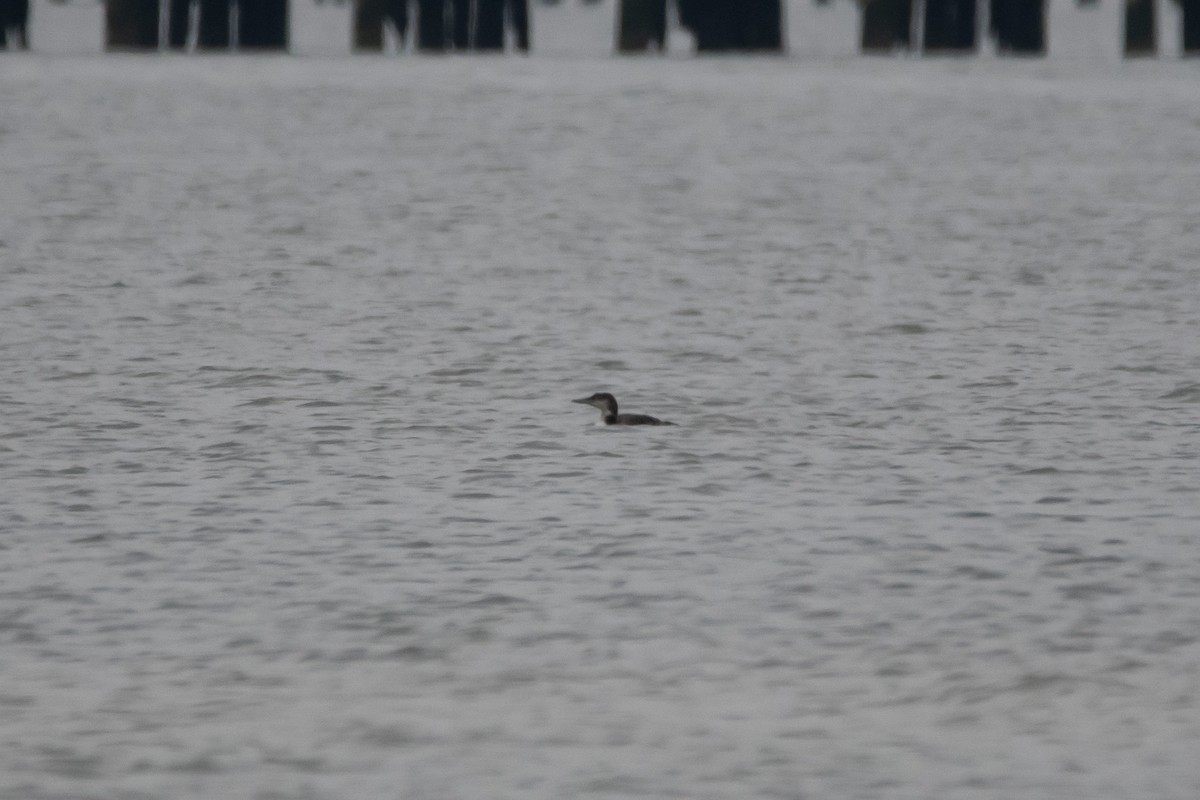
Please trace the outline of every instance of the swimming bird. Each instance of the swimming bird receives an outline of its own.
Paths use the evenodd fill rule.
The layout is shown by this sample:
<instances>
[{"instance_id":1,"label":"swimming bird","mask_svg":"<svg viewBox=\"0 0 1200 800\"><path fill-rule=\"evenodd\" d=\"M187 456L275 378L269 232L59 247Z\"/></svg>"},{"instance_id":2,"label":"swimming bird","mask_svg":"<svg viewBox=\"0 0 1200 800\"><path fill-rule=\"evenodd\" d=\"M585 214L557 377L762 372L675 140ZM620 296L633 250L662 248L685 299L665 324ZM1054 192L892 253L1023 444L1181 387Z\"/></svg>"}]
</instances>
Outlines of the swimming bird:
<instances>
[{"instance_id":1,"label":"swimming bird","mask_svg":"<svg viewBox=\"0 0 1200 800\"><path fill-rule=\"evenodd\" d=\"M617 401L613 395L608 392L596 393L589 397L573 400L572 402L590 405L600 410L604 424L609 425L674 425L674 423L661 420L652 416L640 414L619 414Z\"/></svg>"}]
</instances>

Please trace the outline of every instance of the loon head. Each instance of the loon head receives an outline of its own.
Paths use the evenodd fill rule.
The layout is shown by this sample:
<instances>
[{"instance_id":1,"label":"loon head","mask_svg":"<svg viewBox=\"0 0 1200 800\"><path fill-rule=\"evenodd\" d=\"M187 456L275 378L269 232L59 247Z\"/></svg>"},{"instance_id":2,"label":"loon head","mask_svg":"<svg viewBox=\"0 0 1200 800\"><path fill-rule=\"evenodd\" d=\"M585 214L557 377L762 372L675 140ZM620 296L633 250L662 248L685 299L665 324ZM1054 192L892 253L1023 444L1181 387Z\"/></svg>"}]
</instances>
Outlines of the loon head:
<instances>
[{"instance_id":1,"label":"loon head","mask_svg":"<svg viewBox=\"0 0 1200 800\"><path fill-rule=\"evenodd\" d=\"M572 401L578 403L590 405L600 410L603 416L608 417L616 417L618 406L615 397L609 393L603 392L594 394L589 397L577 399Z\"/></svg>"}]
</instances>

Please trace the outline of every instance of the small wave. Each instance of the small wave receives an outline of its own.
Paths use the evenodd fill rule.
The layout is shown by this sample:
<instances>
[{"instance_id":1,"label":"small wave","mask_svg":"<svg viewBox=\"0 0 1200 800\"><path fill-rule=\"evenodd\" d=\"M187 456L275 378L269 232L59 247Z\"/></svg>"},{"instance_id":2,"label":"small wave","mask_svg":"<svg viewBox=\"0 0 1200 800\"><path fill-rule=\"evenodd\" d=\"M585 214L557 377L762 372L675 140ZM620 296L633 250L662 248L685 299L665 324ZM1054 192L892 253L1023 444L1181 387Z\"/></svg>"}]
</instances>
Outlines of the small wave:
<instances>
[{"instance_id":1,"label":"small wave","mask_svg":"<svg viewBox=\"0 0 1200 800\"><path fill-rule=\"evenodd\" d=\"M426 374L432 377L458 377L489 372L489 367L480 367L443 368L433 370Z\"/></svg>"},{"instance_id":2,"label":"small wave","mask_svg":"<svg viewBox=\"0 0 1200 800\"><path fill-rule=\"evenodd\" d=\"M1147 364L1145 365L1118 365L1112 368L1114 371L1134 373L1139 373L1158 374L1165 373L1168 371L1154 364Z\"/></svg>"},{"instance_id":3,"label":"small wave","mask_svg":"<svg viewBox=\"0 0 1200 800\"><path fill-rule=\"evenodd\" d=\"M1084 583L1063 587L1061 590L1064 597L1068 599L1088 599L1103 596L1110 596L1126 594L1127 590L1112 584L1104 583Z\"/></svg>"},{"instance_id":4,"label":"small wave","mask_svg":"<svg viewBox=\"0 0 1200 800\"><path fill-rule=\"evenodd\" d=\"M274 396L266 396L249 400L238 405L241 407L262 407L274 405L281 403L287 402L289 398Z\"/></svg>"},{"instance_id":5,"label":"small wave","mask_svg":"<svg viewBox=\"0 0 1200 800\"><path fill-rule=\"evenodd\" d=\"M1181 385L1159 398L1163 400L1177 400L1187 402L1200 402L1200 383L1190 383Z\"/></svg>"},{"instance_id":6,"label":"small wave","mask_svg":"<svg viewBox=\"0 0 1200 800\"><path fill-rule=\"evenodd\" d=\"M526 606L531 604L527 599L514 596L501 594L489 594L482 597L466 602L463 607L489 607L516 606Z\"/></svg>"},{"instance_id":7,"label":"small wave","mask_svg":"<svg viewBox=\"0 0 1200 800\"><path fill-rule=\"evenodd\" d=\"M907 335L920 335L932 332L932 329L920 323L900 323L882 327L871 332L875 335L890 335L894 334Z\"/></svg>"},{"instance_id":8,"label":"small wave","mask_svg":"<svg viewBox=\"0 0 1200 800\"><path fill-rule=\"evenodd\" d=\"M962 384L962 388L999 388L1017 386L1017 381L1008 376L999 375L985 377L978 381Z\"/></svg>"},{"instance_id":9,"label":"small wave","mask_svg":"<svg viewBox=\"0 0 1200 800\"><path fill-rule=\"evenodd\" d=\"M234 388L277 385L283 381L279 375L263 371L257 368L239 369L227 369L216 367L200 367L201 371L234 373L226 377L209 384L208 388L220 389L225 388Z\"/></svg>"},{"instance_id":10,"label":"small wave","mask_svg":"<svg viewBox=\"0 0 1200 800\"><path fill-rule=\"evenodd\" d=\"M594 363L597 369L609 371L620 371L629 369L628 365L625 361L610 359L608 360L604 360Z\"/></svg>"},{"instance_id":11,"label":"small wave","mask_svg":"<svg viewBox=\"0 0 1200 800\"><path fill-rule=\"evenodd\" d=\"M692 351L682 351L672 354L672 359L679 360L698 361L704 363L717 363L728 364L737 363L740 359L736 356L727 356L708 351L690 350Z\"/></svg>"},{"instance_id":12,"label":"small wave","mask_svg":"<svg viewBox=\"0 0 1200 800\"><path fill-rule=\"evenodd\" d=\"M44 378L47 381L59 381L83 379L95 376L97 372L93 370L73 372L64 372Z\"/></svg>"}]
</instances>

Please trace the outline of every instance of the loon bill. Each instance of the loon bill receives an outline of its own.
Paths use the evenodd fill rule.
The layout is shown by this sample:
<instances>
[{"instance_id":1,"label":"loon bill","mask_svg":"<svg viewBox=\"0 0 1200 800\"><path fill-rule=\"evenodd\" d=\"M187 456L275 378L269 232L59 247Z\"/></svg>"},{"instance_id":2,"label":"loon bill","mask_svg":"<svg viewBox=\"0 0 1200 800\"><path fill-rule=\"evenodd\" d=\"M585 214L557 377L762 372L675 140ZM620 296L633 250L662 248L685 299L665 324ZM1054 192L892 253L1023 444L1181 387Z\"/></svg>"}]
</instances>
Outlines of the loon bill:
<instances>
[{"instance_id":1,"label":"loon bill","mask_svg":"<svg viewBox=\"0 0 1200 800\"><path fill-rule=\"evenodd\" d=\"M573 400L572 402L590 405L600 410L604 424L609 425L675 425L672 422L661 420L652 416L640 414L619 414L617 401L611 393L596 393L589 397Z\"/></svg>"}]
</instances>

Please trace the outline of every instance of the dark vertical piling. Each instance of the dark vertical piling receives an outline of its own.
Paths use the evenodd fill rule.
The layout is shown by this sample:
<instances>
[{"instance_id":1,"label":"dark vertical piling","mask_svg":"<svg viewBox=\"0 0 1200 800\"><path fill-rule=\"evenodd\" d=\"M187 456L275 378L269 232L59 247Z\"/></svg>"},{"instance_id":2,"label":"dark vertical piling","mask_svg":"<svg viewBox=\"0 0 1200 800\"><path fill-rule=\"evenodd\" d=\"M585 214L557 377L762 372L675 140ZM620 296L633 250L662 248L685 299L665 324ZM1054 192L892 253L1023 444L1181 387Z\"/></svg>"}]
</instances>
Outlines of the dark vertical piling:
<instances>
[{"instance_id":1,"label":"dark vertical piling","mask_svg":"<svg viewBox=\"0 0 1200 800\"><path fill-rule=\"evenodd\" d=\"M681 25L691 31L695 38L697 51L702 52L730 49L730 35L732 31L732 19L728 3L721 0L677 0Z\"/></svg>"},{"instance_id":2,"label":"dark vertical piling","mask_svg":"<svg viewBox=\"0 0 1200 800\"><path fill-rule=\"evenodd\" d=\"M285 50L288 44L288 0L237 0L239 5L238 30L238 44L240 48L259 50Z\"/></svg>"},{"instance_id":3,"label":"dark vertical piling","mask_svg":"<svg viewBox=\"0 0 1200 800\"><path fill-rule=\"evenodd\" d=\"M29 45L28 29L29 11L29 0L0 0L0 49L6 49L11 46L20 49L28 49Z\"/></svg>"},{"instance_id":4,"label":"dark vertical piling","mask_svg":"<svg viewBox=\"0 0 1200 800\"><path fill-rule=\"evenodd\" d=\"M976 0L925 0L924 39L923 47L926 52L954 52L971 51L976 48Z\"/></svg>"},{"instance_id":5,"label":"dark vertical piling","mask_svg":"<svg viewBox=\"0 0 1200 800\"><path fill-rule=\"evenodd\" d=\"M422 51L429 52L443 52L446 48L446 19L445 0L418 0L417 43L417 48Z\"/></svg>"},{"instance_id":6,"label":"dark vertical piling","mask_svg":"<svg viewBox=\"0 0 1200 800\"><path fill-rule=\"evenodd\" d=\"M229 0L199 0L199 19L197 35L197 49L212 50L228 49L231 44L230 17L230 9Z\"/></svg>"},{"instance_id":7,"label":"dark vertical piling","mask_svg":"<svg viewBox=\"0 0 1200 800\"><path fill-rule=\"evenodd\" d=\"M529 50L529 23L528 0L413 0L411 8L408 0L356 0L354 15L354 45L359 50L381 50L383 45L383 26L391 20L402 39L410 23L412 7L416 12L416 48L425 52L443 52L449 47L459 50L503 50L506 26L510 25L517 49Z\"/></svg>"},{"instance_id":8,"label":"dark vertical piling","mask_svg":"<svg viewBox=\"0 0 1200 800\"><path fill-rule=\"evenodd\" d=\"M624 53L642 52L652 48L660 50L665 49L666 29L666 0L621 0L618 8L617 43L617 50Z\"/></svg>"},{"instance_id":9,"label":"dark vertical piling","mask_svg":"<svg viewBox=\"0 0 1200 800\"><path fill-rule=\"evenodd\" d=\"M383 45L384 9L384 0L356 0L352 10L353 18L353 47L357 50L382 50Z\"/></svg>"},{"instance_id":10,"label":"dark vertical piling","mask_svg":"<svg viewBox=\"0 0 1200 800\"><path fill-rule=\"evenodd\" d=\"M109 49L151 49L158 47L160 0L108 0L106 8L106 42ZM251 49L287 49L288 12L287 0L237 0L239 46ZM228 49L231 44L231 10L233 0L195 0L198 16L195 45L200 49ZM192 0L168 0L167 46L180 49L186 45L191 22Z\"/></svg>"},{"instance_id":11,"label":"dark vertical piling","mask_svg":"<svg viewBox=\"0 0 1200 800\"><path fill-rule=\"evenodd\" d=\"M863 11L861 48L866 53L887 53L911 47L912 0L867 0Z\"/></svg>"},{"instance_id":12,"label":"dark vertical piling","mask_svg":"<svg viewBox=\"0 0 1200 800\"><path fill-rule=\"evenodd\" d=\"M107 49L115 50L157 49L158 45L159 0L107 0L105 11L105 39Z\"/></svg>"},{"instance_id":13,"label":"dark vertical piling","mask_svg":"<svg viewBox=\"0 0 1200 800\"><path fill-rule=\"evenodd\" d=\"M471 44L471 0L450 0L451 30L452 44L456 50L467 50Z\"/></svg>"},{"instance_id":14,"label":"dark vertical piling","mask_svg":"<svg viewBox=\"0 0 1200 800\"><path fill-rule=\"evenodd\" d=\"M181 49L186 46L189 27L189 22L192 0L169 0L168 46L174 49Z\"/></svg>"},{"instance_id":15,"label":"dark vertical piling","mask_svg":"<svg viewBox=\"0 0 1200 800\"><path fill-rule=\"evenodd\" d=\"M408 25L408 0L356 0L353 15L353 37L354 49L382 51L384 26L390 21L402 41L406 36Z\"/></svg>"},{"instance_id":16,"label":"dark vertical piling","mask_svg":"<svg viewBox=\"0 0 1200 800\"><path fill-rule=\"evenodd\" d=\"M504 0L475 0L476 19L474 45L475 49L483 51L491 51L502 50L504 45Z\"/></svg>"},{"instance_id":17,"label":"dark vertical piling","mask_svg":"<svg viewBox=\"0 0 1200 800\"><path fill-rule=\"evenodd\" d=\"M783 49L781 0L677 0L681 23L695 35L697 50L701 52L734 50L751 51L779 51Z\"/></svg>"},{"instance_id":18,"label":"dark vertical piling","mask_svg":"<svg viewBox=\"0 0 1200 800\"><path fill-rule=\"evenodd\" d=\"M1180 0L1182 12L1182 47L1184 55L1191 56L1200 56L1200 0Z\"/></svg>"},{"instance_id":19,"label":"dark vertical piling","mask_svg":"<svg viewBox=\"0 0 1200 800\"><path fill-rule=\"evenodd\" d=\"M1156 27L1154 0L1128 0L1125 7L1124 54L1131 57L1144 56L1152 56L1157 52Z\"/></svg>"},{"instance_id":20,"label":"dark vertical piling","mask_svg":"<svg viewBox=\"0 0 1200 800\"><path fill-rule=\"evenodd\" d=\"M991 34L996 42L998 52L1017 54L1045 54L1045 0L990 0L989 9Z\"/></svg>"},{"instance_id":21,"label":"dark vertical piling","mask_svg":"<svg viewBox=\"0 0 1200 800\"><path fill-rule=\"evenodd\" d=\"M488 51L503 50L505 43L506 24L512 31L517 49L524 51L529 50L529 17L527 0L476 0L475 10L474 47L479 50Z\"/></svg>"},{"instance_id":22,"label":"dark vertical piling","mask_svg":"<svg viewBox=\"0 0 1200 800\"><path fill-rule=\"evenodd\" d=\"M522 52L528 52L530 48L530 17L528 0L508 0L509 23L512 27L516 49Z\"/></svg>"},{"instance_id":23,"label":"dark vertical piling","mask_svg":"<svg viewBox=\"0 0 1200 800\"><path fill-rule=\"evenodd\" d=\"M741 9L739 49L761 51L778 51L783 49L781 0L747 0L739 5Z\"/></svg>"}]
</instances>

